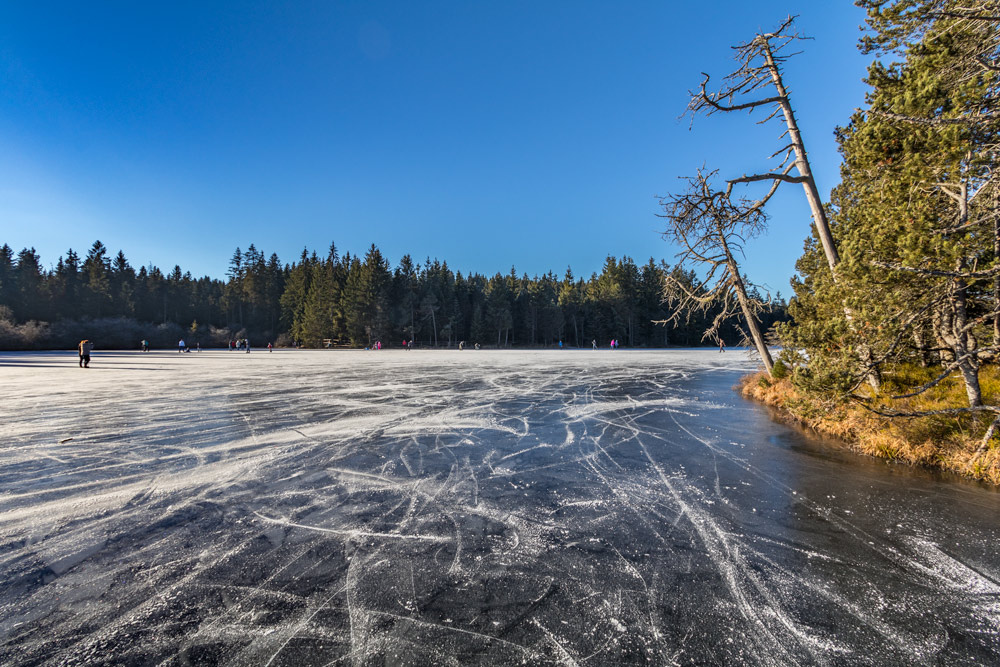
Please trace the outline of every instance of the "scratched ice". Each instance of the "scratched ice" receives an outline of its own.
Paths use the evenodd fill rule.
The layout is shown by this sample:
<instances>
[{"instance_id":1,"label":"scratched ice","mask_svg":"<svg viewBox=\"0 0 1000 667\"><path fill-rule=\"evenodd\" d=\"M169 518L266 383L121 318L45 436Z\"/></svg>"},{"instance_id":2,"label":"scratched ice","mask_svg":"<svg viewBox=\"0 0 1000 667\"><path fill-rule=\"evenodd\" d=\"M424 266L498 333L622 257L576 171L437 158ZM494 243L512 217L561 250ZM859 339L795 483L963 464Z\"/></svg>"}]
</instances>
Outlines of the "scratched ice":
<instances>
[{"instance_id":1,"label":"scratched ice","mask_svg":"<svg viewBox=\"0 0 1000 667\"><path fill-rule=\"evenodd\" d=\"M984 664L1000 662L1000 494L952 479L856 457L770 419L763 408L740 400L730 389L750 363L734 351L465 352L96 353L89 371L65 354L0 353L0 664L392 665L849 664Z\"/></svg>"}]
</instances>

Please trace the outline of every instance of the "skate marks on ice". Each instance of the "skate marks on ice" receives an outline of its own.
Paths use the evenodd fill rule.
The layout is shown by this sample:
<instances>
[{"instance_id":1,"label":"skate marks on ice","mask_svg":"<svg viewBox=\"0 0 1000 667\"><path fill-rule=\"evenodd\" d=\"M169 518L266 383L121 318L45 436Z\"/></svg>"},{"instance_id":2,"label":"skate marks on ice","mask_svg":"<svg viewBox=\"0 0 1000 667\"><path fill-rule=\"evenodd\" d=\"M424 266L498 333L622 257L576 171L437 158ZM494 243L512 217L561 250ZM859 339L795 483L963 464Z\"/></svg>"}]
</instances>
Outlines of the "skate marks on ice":
<instances>
[{"instance_id":1,"label":"skate marks on ice","mask_svg":"<svg viewBox=\"0 0 1000 667\"><path fill-rule=\"evenodd\" d=\"M865 483L849 465L814 460L768 444L768 434L787 433L729 391L741 371L703 353L469 353L203 354L201 359L153 357L158 373L103 368L79 391L37 391L38 380L12 372L25 391L8 390L4 400L25 418L2 426L0 517L0 659L4 664L197 663L248 664L665 664L747 662L766 664L992 662L1000 655L1000 594L995 525L910 513L889 488ZM910 484L951 503L939 483L917 477ZM990 493L964 489L953 495L956 508L968 494L997 508ZM59 387L77 377L44 368L41 379ZM77 409L84 392L93 409Z\"/></svg>"}]
</instances>

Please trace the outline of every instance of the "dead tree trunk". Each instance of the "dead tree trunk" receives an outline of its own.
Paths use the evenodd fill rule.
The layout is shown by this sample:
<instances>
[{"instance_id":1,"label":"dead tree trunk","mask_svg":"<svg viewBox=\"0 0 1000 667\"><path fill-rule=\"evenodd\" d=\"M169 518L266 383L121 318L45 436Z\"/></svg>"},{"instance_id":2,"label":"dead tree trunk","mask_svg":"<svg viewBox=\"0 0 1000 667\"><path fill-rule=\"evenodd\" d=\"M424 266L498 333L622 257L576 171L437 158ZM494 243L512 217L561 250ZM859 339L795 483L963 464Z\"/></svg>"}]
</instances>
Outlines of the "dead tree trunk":
<instances>
[{"instance_id":1,"label":"dead tree trunk","mask_svg":"<svg viewBox=\"0 0 1000 667\"><path fill-rule=\"evenodd\" d=\"M758 38L773 85L777 93L777 101L785 121L791 148L795 156L795 166L801 178L801 181L828 264L836 280L836 267L840 260L818 189L815 182L807 155L779 66L774 57L770 42L771 35L763 35Z\"/></svg>"},{"instance_id":2,"label":"dead tree trunk","mask_svg":"<svg viewBox=\"0 0 1000 667\"><path fill-rule=\"evenodd\" d=\"M689 188L687 192L660 199L665 212L660 216L669 220L665 236L686 250L677 255L679 260L675 268L682 271L687 262L700 265L706 276L699 284L692 285L677 278L677 272L667 275L665 294L673 312L667 322L689 322L693 313L716 312L713 321L702 339L716 338L721 327L733 317L740 315L768 373L773 374L773 361L756 318L765 306L762 302L749 296L746 282L742 277L736 256L742 253L745 241L762 233L766 226L764 206L777 189L778 182L774 182L767 195L756 201L731 199L732 184L724 191L715 190L711 182L717 172L700 172L688 180Z\"/></svg>"},{"instance_id":3,"label":"dead tree trunk","mask_svg":"<svg viewBox=\"0 0 1000 667\"><path fill-rule=\"evenodd\" d=\"M968 336L967 295L966 287L960 278L953 281L948 317L942 320L943 327L940 335L942 339L950 348L964 383L970 408L982 406L982 394L978 374L979 368L975 348L975 339Z\"/></svg>"},{"instance_id":4,"label":"dead tree trunk","mask_svg":"<svg viewBox=\"0 0 1000 667\"><path fill-rule=\"evenodd\" d=\"M992 208L991 213L993 217L993 241L994 259L1000 262L1000 211L998 205L1000 202L1000 190L994 189L991 200ZM1000 274L994 280L993 347L1000 349Z\"/></svg>"},{"instance_id":5,"label":"dead tree trunk","mask_svg":"<svg viewBox=\"0 0 1000 667\"><path fill-rule=\"evenodd\" d=\"M931 364L931 359L929 351L927 347L924 330L918 325L913 329L913 336L914 344L920 356L920 366L923 368L928 368Z\"/></svg>"},{"instance_id":6,"label":"dead tree trunk","mask_svg":"<svg viewBox=\"0 0 1000 667\"><path fill-rule=\"evenodd\" d=\"M726 233L722 225L718 223L719 243L725 255L725 260L729 268L732 286L734 290L750 336L769 375L773 375L773 360L760 330L758 322L738 266L726 239Z\"/></svg>"},{"instance_id":7,"label":"dead tree trunk","mask_svg":"<svg viewBox=\"0 0 1000 667\"><path fill-rule=\"evenodd\" d=\"M978 351L978 344L974 336L968 315L968 286L964 277L956 277L951 280L950 297L946 303L952 311L951 330L945 332L945 339L953 350L966 390L970 407L978 407L982 405L982 395L979 374L980 361ZM956 202L958 209L958 217L957 221L959 228L966 228L969 220L969 189L967 181L961 181L954 192L949 187L941 187L942 191ZM965 259L959 259L956 266L956 273L961 275L965 268Z\"/></svg>"},{"instance_id":8,"label":"dead tree trunk","mask_svg":"<svg viewBox=\"0 0 1000 667\"><path fill-rule=\"evenodd\" d=\"M772 172L733 179L730 183L748 183L769 180L802 184L833 280L837 282L837 269L840 259L811 169L787 90L783 82L780 64L790 56L778 54L782 49L799 38L791 29L793 18L789 17L775 32L758 35L750 42L734 47L740 67L727 77L728 84L715 94L709 94L706 87L709 78L706 74L699 93L694 94L689 109L708 113L747 110L752 111L759 107L772 107L773 111L766 121L780 113L784 120L789 144L775 152L772 157L785 153L781 166ZM882 382L869 345L861 343L858 349L858 356L869 384L877 391ZM752 92L768 85L774 89L775 95L742 103L732 104L733 99L741 99ZM857 333L857 328L849 306L844 305L844 314L849 326ZM793 166L798 172L798 176L790 176Z\"/></svg>"}]
</instances>

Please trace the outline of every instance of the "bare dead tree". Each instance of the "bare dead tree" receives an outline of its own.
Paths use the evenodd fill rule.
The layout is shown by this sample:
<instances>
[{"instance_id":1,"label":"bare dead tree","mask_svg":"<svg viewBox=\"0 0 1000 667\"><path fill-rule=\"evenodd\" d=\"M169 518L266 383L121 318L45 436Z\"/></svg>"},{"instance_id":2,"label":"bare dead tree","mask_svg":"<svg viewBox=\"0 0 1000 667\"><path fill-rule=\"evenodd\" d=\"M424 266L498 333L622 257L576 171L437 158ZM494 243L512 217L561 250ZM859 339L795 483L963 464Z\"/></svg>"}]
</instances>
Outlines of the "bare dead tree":
<instances>
[{"instance_id":1,"label":"bare dead tree","mask_svg":"<svg viewBox=\"0 0 1000 667\"><path fill-rule=\"evenodd\" d=\"M667 220L666 238L683 249L678 255L677 267L683 269L695 263L704 277L695 285L688 285L673 276L668 276L664 294L672 313L667 322L687 320L695 313L704 313L714 306L719 309L710 326L704 333L703 340L717 338L722 324L734 315L741 314L749 337L753 342L768 373L772 373L773 362L759 326L759 316L767 304L750 296L748 291L754 287L741 274L737 256L742 256L745 241L759 235L765 230L767 220L764 206L777 189L778 181L774 181L768 193L759 200L732 199L732 183L723 191L715 189L711 182L718 173L699 170L696 176L686 179L688 187L683 193L660 198L664 213L659 216Z\"/></svg>"},{"instance_id":2,"label":"bare dead tree","mask_svg":"<svg viewBox=\"0 0 1000 667\"><path fill-rule=\"evenodd\" d=\"M769 114L758 123L766 123L780 114L785 123L785 129L778 140L787 139L787 143L773 153L771 158L783 155L777 168L768 172L731 179L729 183L747 183L770 180L776 182L798 183L803 186L825 255L832 273L839 262L839 256L813 175L789 95L782 76L781 65L797 53L788 53L787 48L805 38L792 31L795 17L789 16L774 32L759 33L750 41L733 47L738 65L736 70L724 77L722 86L714 92L709 91L710 76L705 73L699 90L691 92L689 112L710 115L720 112L753 111L761 108L769 110ZM789 166L794 166L797 175L790 175Z\"/></svg>"},{"instance_id":3,"label":"bare dead tree","mask_svg":"<svg viewBox=\"0 0 1000 667\"><path fill-rule=\"evenodd\" d=\"M764 124L779 116L784 120L784 130L778 139L788 142L771 154L771 158L782 157L775 169L762 173L746 175L728 180L730 184L772 181L775 186L781 183L797 183L803 186L820 242L835 282L840 258L812 171L781 69L783 64L798 52L788 52L789 47L805 39L793 30L795 16L788 16L776 30L768 33L759 33L751 40L733 47L738 68L724 77L722 86L714 91L709 91L710 75L702 73L704 78L698 90L692 91L688 111L693 114L703 113L707 115L764 109L770 112L757 124ZM862 365L870 370L866 380L876 391L882 382L877 367L870 362L871 352L867 345L862 344L858 352ZM845 307L845 317L853 328L853 316L849 308Z\"/></svg>"}]
</instances>

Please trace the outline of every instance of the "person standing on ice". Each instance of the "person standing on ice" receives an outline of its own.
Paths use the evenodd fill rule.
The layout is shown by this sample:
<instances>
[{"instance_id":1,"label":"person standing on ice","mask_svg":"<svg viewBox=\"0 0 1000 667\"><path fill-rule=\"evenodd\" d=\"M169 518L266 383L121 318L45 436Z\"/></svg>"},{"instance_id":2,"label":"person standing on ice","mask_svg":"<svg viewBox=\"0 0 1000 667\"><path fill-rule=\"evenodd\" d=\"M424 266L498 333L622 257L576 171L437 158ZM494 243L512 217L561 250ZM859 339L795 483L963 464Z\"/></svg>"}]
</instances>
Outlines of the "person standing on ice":
<instances>
[{"instance_id":1,"label":"person standing on ice","mask_svg":"<svg viewBox=\"0 0 1000 667\"><path fill-rule=\"evenodd\" d=\"M273 351L273 347L271 342L268 342L267 348L269 352L269 353Z\"/></svg>"},{"instance_id":2,"label":"person standing on ice","mask_svg":"<svg viewBox=\"0 0 1000 667\"><path fill-rule=\"evenodd\" d=\"M93 343L85 338L78 344L79 360L79 366L83 368L89 368L90 358L90 354L93 348Z\"/></svg>"},{"instance_id":3,"label":"person standing on ice","mask_svg":"<svg viewBox=\"0 0 1000 667\"><path fill-rule=\"evenodd\" d=\"M178 343L178 352L181 353L185 351L185 343L183 339L180 339Z\"/></svg>"},{"instance_id":4,"label":"person standing on ice","mask_svg":"<svg viewBox=\"0 0 1000 667\"><path fill-rule=\"evenodd\" d=\"M726 346L724 341L720 336L719 341L719 350L720 354L725 352L725 348Z\"/></svg>"},{"instance_id":5,"label":"person standing on ice","mask_svg":"<svg viewBox=\"0 0 1000 667\"><path fill-rule=\"evenodd\" d=\"M592 342L592 346L595 351L598 349L598 346L596 342L596 339L593 339Z\"/></svg>"},{"instance_id":6,"label":"person standing on ice","mask_svg":"<svg viewBox=\"0 0 1000 667\"><path fill-rule=\"evenodd\" d=\"M242 340L247 354L251 353L250 352L250 346L248 338L246 338Z\"/></svg>"}]
</instances>

